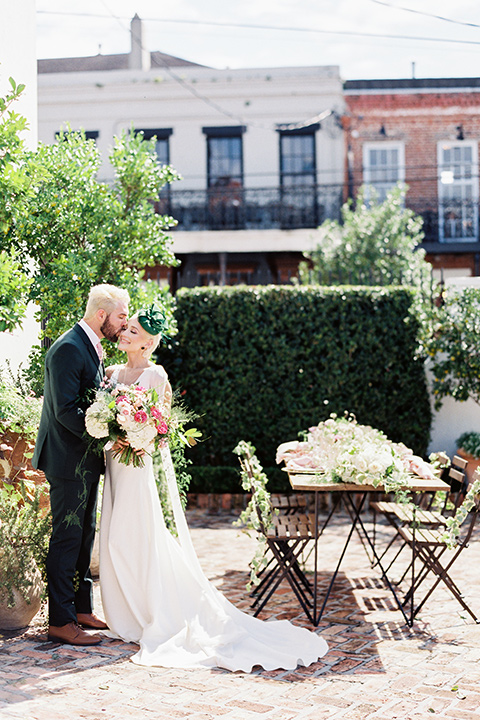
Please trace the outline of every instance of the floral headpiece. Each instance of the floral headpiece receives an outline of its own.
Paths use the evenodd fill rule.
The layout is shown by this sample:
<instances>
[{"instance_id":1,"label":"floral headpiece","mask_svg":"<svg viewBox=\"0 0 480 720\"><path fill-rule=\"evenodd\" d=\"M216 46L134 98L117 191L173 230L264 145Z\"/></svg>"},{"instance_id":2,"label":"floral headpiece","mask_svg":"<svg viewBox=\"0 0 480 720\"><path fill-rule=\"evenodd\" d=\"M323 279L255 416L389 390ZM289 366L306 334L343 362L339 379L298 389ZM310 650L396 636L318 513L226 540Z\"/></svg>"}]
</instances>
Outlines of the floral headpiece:
<instances>
[{"instance_id":1,"label":"floral headpiece","mask_svg":"<svg viewBox=\"0 0 480 720\"><path fill-rule=\"evenodd\" d=\"M150 307L139 310L137 314L138 320L142 328L151 335L157 335L163 333L166 323L165 316L159 306L154 303Z\"/></svg>"}]
</instances>

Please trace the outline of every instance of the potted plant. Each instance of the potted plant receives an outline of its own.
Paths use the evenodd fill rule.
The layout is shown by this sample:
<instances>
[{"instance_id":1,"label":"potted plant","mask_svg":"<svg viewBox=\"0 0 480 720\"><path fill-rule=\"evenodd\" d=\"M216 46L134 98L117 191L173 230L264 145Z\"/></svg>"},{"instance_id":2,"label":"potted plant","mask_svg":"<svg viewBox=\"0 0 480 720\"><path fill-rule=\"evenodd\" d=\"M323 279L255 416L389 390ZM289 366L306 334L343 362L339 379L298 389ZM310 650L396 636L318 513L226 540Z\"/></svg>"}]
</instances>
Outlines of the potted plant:
<instances>
[{"instance_id":1,"label":"potted plant","mask_svg":"<svg viewBox=\"0 0 480 720\"><path fill-rule=\"evenodd\" d=\"M30 462L33 452L34 444L39 425L42 405L42 400L23 388L19 380L15 380L12 375L8 380L5 372L0 371L0 448L3 459L9 462L11 466L7 471L0 472L0 477L7 477L13 482L24 479L32 479L41 483L45 481L43 473L34 470Z\"/></svg>"},{"instance_id":2,"label":"potted plant","mask_svg":"<svg viewBox=\"0 0 480 720\"><path fill-rule=\"evenodd\" d=\"M32 469L30 462L41 410L41 401L0 375L0 629L13 629L27 626L39 609L43 592L42 577L51 525L44 475Z\"/></svg>"},{"instance_id":3,"label":"potted plant","mask_svg":"<svg viewBox=\"0 0 480 720\"><path fill-rule=\"evenodd\" d=\"M472 481L473 474L480 464L480 433L478 432L471 431L462 433L456 440L457 448L457 454L468 462L466 469L466 473L468 481Z\"/></svg>"},{"instance_id":4,"label":"potted plant","mask_svg":"<svg viewBox=\"0 0 480 720\"><path fill-rule=\"evenodd\" d=\"M24 481L14 484L1 479L0 484L0 629L15 629L27 626L40 608L44 590L43 575L51 527L50 513L41 504L41 497L44 491L43 487Z\"/></svg>"}]
</instances>

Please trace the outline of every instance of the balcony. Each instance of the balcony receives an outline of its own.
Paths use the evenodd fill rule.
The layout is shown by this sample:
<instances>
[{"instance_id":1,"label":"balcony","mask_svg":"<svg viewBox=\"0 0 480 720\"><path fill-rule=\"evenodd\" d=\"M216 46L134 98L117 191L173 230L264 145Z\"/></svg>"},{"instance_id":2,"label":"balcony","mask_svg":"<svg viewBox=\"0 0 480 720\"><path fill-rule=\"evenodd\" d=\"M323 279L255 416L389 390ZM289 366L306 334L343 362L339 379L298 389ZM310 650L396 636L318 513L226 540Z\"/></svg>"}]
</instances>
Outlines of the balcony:
<instances>
[{"instance_id":1,"label":"balcony","mask_svg":"<svg viewBox=\"0 0 480 720\"><path fill-rule=\"evenodd\" d=\"M206 190L171 190L156 203L158 212L171 215L178 221L178 229L186 231L219 230L254 230L316 228L326 219L339 219L342 200L342 187L337 185L319 186L302 186L283 188L248 188L230 185Z\"/></svg>"},{"instance_id":2,"label":"balcony","mask_svg":"<svg viewBox=\"0 0 480 720\"><path fill-rule=\"evenodd\" d=\"M443 251L465 252L478 250L479 238L479 216L480 206L479 201L455 199L446 199L441 203L436 199L408 198L407 203L408 207L423 218L423 230L425 237L423 244L426 250L439 252Z\"/></svg>"}]
</instances>

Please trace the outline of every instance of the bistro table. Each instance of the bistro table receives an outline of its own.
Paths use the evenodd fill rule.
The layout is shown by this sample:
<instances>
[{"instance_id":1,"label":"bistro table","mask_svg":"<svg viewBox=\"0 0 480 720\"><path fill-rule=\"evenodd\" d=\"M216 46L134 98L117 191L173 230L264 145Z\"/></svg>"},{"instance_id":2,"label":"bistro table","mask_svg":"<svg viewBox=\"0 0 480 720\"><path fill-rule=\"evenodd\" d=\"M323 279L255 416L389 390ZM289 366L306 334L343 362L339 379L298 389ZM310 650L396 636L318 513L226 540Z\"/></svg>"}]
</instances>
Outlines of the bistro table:
<instances>
[{"instance_id":1,"label":"bistro table","mask_svg":"<svg viewBox=\"0 0 480 720\"><path fill-rule=\"evenodd\" d=\"M412 625L413 619L406 614L405 609L382 564L374 543L367 530L360 515L368 494L374 492L385 492L382 486L375 487L372 485L322 482L320 473L311 470L307 471L291 470L284 468L288 473L291 486L295 492L313 492L315 499L314 524L315 531L314 542L314 566L313 603L312 612L307 614L314 625L318 626L352 536L355 530L363 535L381 572L384 579L408 625ZM352 524L349 531L328 588L320 608L318 609L319 602L317 586L318 574L318 541L330 518L331 512L319 533L319 493L327 492L341 493L352 520ZM412 474L410 482L403 489L416 493L443 491L449 491L449 485L441 480L424 479ZM412 574L414 577L414 557L412 557ZM355 495L359 499L355 503Z\"/></svg>"}]
</instances>

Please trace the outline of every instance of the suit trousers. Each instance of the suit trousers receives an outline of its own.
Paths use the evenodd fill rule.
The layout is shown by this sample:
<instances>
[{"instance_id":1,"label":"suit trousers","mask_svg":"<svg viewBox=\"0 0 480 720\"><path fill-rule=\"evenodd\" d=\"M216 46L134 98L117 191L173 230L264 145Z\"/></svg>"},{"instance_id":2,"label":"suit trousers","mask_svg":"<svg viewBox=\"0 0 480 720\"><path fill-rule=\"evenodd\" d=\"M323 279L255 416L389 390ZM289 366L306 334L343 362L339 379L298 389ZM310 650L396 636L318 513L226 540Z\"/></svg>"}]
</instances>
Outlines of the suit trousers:
<instances>
[{"instance_id":1,"label":"suit trousers","mask_svg":"<svg viewBox=\"0 0 480 720\"><path fill-rule=\"evenodd\" d=\"M46 563L49 605L49 625L60 626L76 620L77 613L91 613L93 605L93 584L90 568L91 555L95 536L98 481L90 483L62 478L47 476L50 487L50 501L52 517L52 531Z\"/></svg>"}]
</instances>

